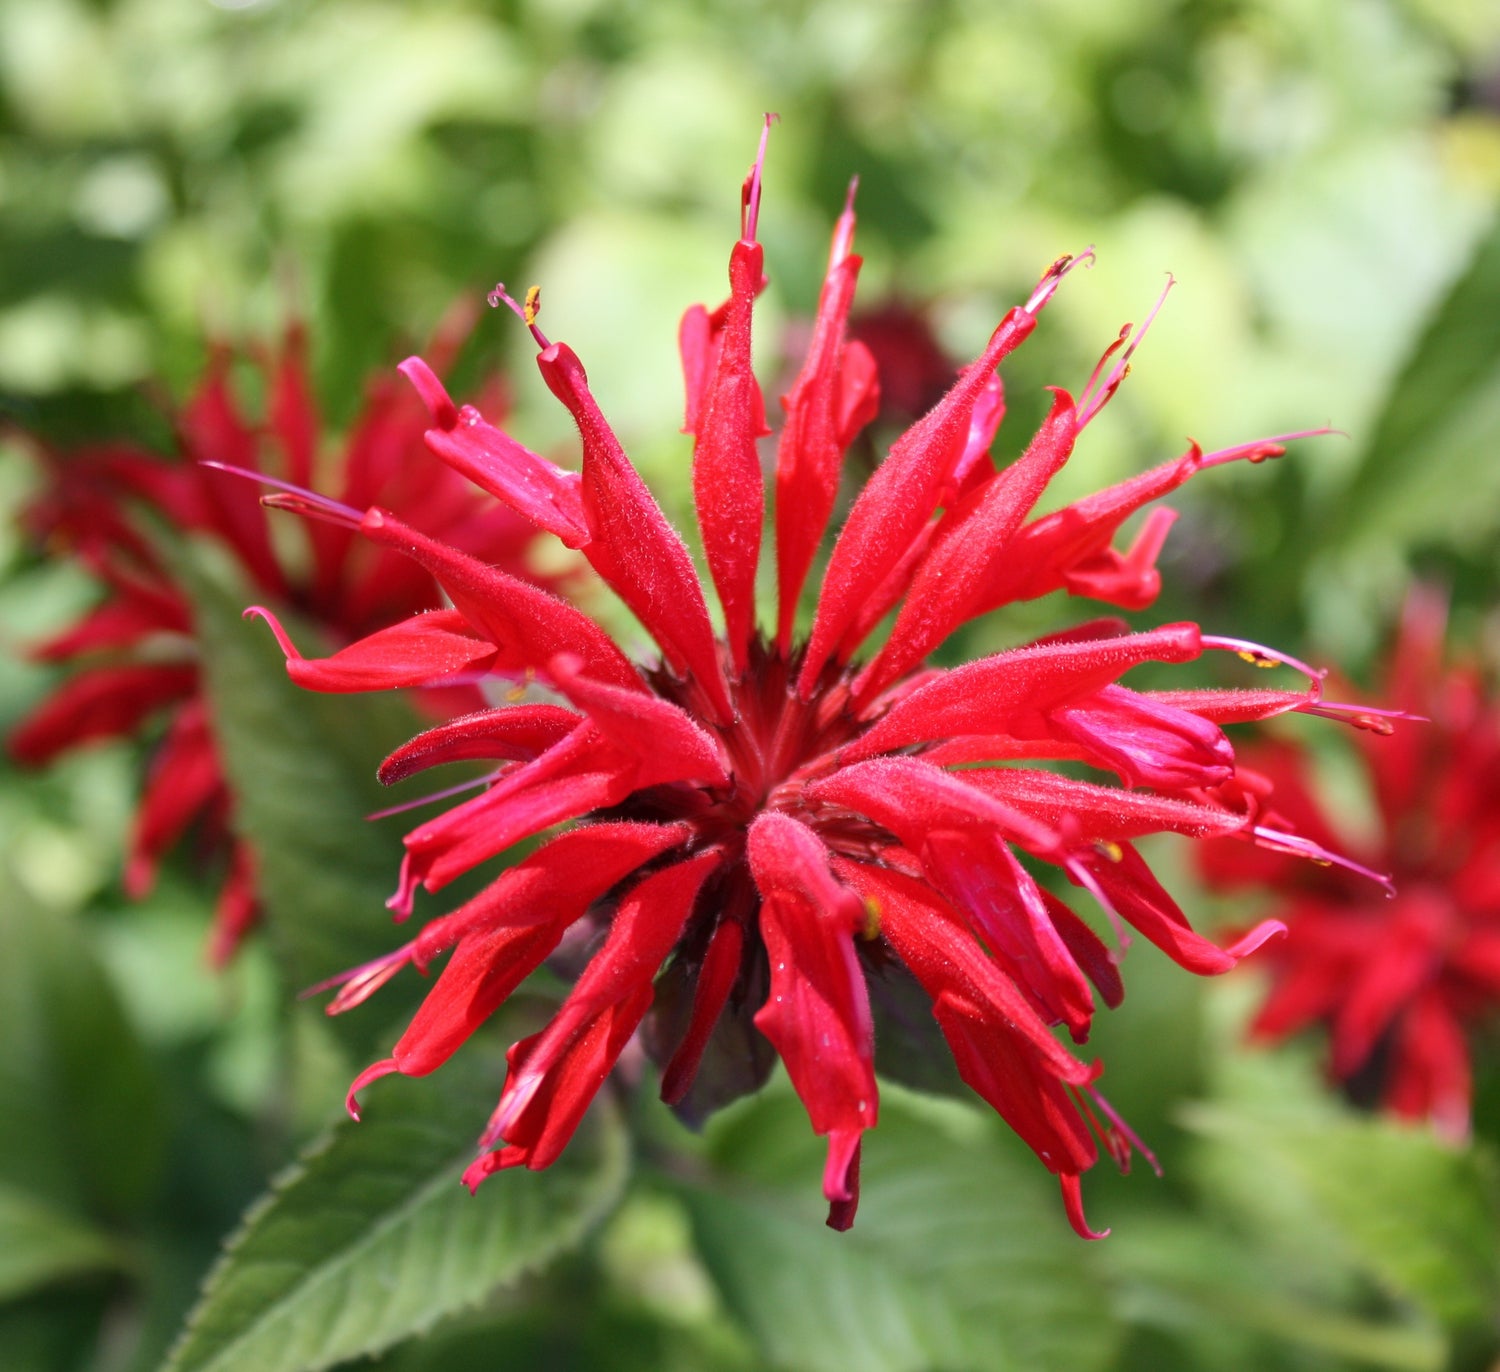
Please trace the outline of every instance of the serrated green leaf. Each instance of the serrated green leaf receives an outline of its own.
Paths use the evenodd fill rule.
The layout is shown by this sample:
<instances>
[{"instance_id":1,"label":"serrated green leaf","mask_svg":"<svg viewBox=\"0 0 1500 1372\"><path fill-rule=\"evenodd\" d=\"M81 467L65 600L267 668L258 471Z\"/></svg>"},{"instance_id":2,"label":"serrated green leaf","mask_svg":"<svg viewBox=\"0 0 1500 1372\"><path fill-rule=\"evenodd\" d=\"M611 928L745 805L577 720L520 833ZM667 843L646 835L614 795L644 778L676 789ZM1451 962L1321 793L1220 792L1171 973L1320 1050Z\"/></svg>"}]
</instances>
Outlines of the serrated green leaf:
<instances>
[{"instance_id":1,"label":"serrated green leaf","mask_svg":"<svg viewBox=\"0 0 1500 1372\"><path fill-rule=\"evenodd\" d=\"M392 803L392 793L380 786L374 773L383 755L419 727L406 703L393 695L324 695L300 689L288 679L282 654L264 625L244 622L241 612L252 598L205 549L197 546L175 549L176 564L193 598L196 628L223 761L236 797L236 824L256 851L269 935L290 986L302 987L389 950L393 941L383 902L393 889L401 855L400 824L371 823L364 816Z\"/></svg>"},{"instance_id":2,"label":"serrated green leaf","mask_svg":"<svg viewBox=\"0 0 1500 1372\"><path fill-rule=\"evenodd\" d=\"M254 1208L207 1282L201 1301L167 1366L170 1372L308 1372L381 1350L468 1306L577 1243L619 1197L627 1171L625 1132L612 1113L598 1109L558 1162L546 1172L512 1171L493 1178L472 1198L458 1180L474 1155L473 1138L492 1105L499 1073L490 1060L472 1050L429 1080L399 1079L374 1092L363 1124L343 1123L310 1149Z\"/></svg>"},{"instance_id":3,"label":"serrated green leaf","mask_svg":"<svg viewBox=\"0 0 1500 1372\"><path fill-rule=\"evenodd\" d=\"M68 914L29 901L0 865L0 1180L69 1212L114 1218L138 1211L149 1195L162 1160L164 1133L157 1078L90 945Z\"/></svg>"},{"instance_id":4,"label":"serrated green leaf","mask_svg":"<svg viewBox=\"0 0 1500 1372\"><path fill-rule=\"evenodd\" d=\"M0 1300L10 1299L62 1278L121 1268L123 1261L119 1248L106 1236L74 1217L9 1186L0 1185Z\"/></svg>"},{"instance_id":5,"label":"serrated green leaf","mask_svg":"<svg viewBox=\"0 0 1500 1372\"><path fill-rule=\"evenodd\" d=\"M993 1121L966 1107L916 1098L886 1086L879 1125L865 1140L859 1219L847 1234L827 1230L819 1191L824 1143L812 1135L799 1104L782 1091L771 1091L717 1121L710 1135L715 1181L681 1186L701 1255L723 1298L773 1366L832 1372L915 1372L920 1369L985 1372L1084 1372L1104 1365L1119 1336L1094 1258L1066 1224L1053 1178Z\"/></svg>"}]
</instances>

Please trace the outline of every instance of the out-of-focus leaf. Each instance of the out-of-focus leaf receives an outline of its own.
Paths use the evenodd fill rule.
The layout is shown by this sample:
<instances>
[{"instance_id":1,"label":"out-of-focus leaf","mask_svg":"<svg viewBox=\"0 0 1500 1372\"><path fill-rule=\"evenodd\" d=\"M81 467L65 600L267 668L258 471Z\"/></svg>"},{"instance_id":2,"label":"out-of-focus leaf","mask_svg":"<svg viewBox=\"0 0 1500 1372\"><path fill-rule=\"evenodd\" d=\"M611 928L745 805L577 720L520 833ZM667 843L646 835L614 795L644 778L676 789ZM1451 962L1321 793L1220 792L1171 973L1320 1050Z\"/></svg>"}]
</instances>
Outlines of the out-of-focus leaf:
<instances>
[{"instance_id":1,"label":"out-of-focus leaf","mask_svg":"<svg viewBox=\"0 0 1500 1372\"><path fill-rule=\"evenodd\" d=\"M236 824L256 850L269 934L289 984L298 989L389 950L393 941L382 903L394 888L401 852L398 827L366 821L365 815L392 804L392 794L379 785L374 772L384 754L417 730L410 710L398 697L322 695L300 689L288 679L282 654L264 625L244 622L241 611L253 599L203 547L179 547L176 564L192 594L200 648L222 756L237 801Z\"/></svg>"},{"instance_id":2,"label":"out-of-focus leaf","mask_svg":"<svg viewBox=\"0 0 1500 1372\"><path fill-rule=\"evenodd\" d=\"M161 1159L164 1139L157 1080L103 970L81 933L64 913L28 901L0 866L0 1181L73 1213L117 1217L137 1210L148 1199Z\"/></svg>"},{"instance_id":3,"label":"out-of-focus leaf","mask_svg":"<svg viewBox=\"0 0 1500 1372\"><path fill-rule=\"evenodd\" d=\"M1407 361L1390 385L1389 398L1362 457L1322 536L1335 544L1389 536L1393 531L1415 538L1449 534L1455 515L1467 526L1478 516L1494 523L1493 505L1486 517L1475 486L1490 471L1496 419L1500 414L1500 224L1497 220L1417 341Z\"/></svg>"},{"instance_id":4,"label":"out-of-focus leaf","mask_svg":"<svg viewBox=\"0 0 1500 1372\"><path fill-rule=\"evenodd\" d=\"M860 1210L854 1229L839 1235L826 1228L819 1183L824 1143L812 1135L800 1106L788 1093L772 1091L723 1117L710 1129L709 1148L714 1180L681 1185L702 1257L730 1310L742 1321L770 1365L829 1372L898 1372L932 1368L1003 1372L1065 1367L1075 1372L1104 1366L1119 1336L1093 1254L1067 1227L1053 1178L997 1125L965 1106L916 1098L886 1086L879 1125L865 1140Z\"/></svg>"},{"instance_id":5,"label":"out-of-focus leaf","mask_svg":"<svg viewBox=\"0 0 1500 1372\"><path fill-rule=\"evenodd\" d=\"M458 1180L473 1156L473 1135L493 1101L498 1074L494 1062L473 1049L430 1079L396 1081L370 1094L368 1116L362 1124L343 1123L314 1145L252 1210L207 1283L202 1299L168 1365L169 1372L308 1372L387 1348L541 1265L578 1242L619 1196L628 1169L624 1130L611 1113L597 1110L557 1164L543 1173L515 1171L493 1178L472 1198Z\"/></svg>"},{"instance_id":6,"label":"out-of-focus leaf","mask_svg":"<svg viewBox=\"0 0 1500 1372\"><path fill-rule=\"evenodd\" d=\"M1436 1325L1427 1321L1380 1319L1349 1313L1347 1303L1324 1302L1288 1281L1285 1271L1238 1234L1204 1214L1171 1216L1140 1213L1121 1224L1102 1253L1121 1315L1133 1325L1164 1331L1193 1351L1193 1367L1280 1367L1288 1349L1317 1356L1319 1368L1347 1365L1396 1369L1400 1372L1435 1372L1444 1365L1445 1341Z\"/></svg>"},{"instance_id":7,"label":"out-of-focus leaf","mask_svg":"<svg viewBox=\"0 0 1500 1372\"><path fill-rule=\"evenodd\" d=\"M1300 1117L1218 1105L1193 1106L1188 1118L1194 1128L1241 1155L1243 1166L1262 1174L1274 1169L1281 1182L1298 1187L1317 1216L1340 1236L1354 1262L1449 1325L1460 1326L1482 1320L1500 1301L1500 1255L1494 1240L1500 1229L1500 1200L1492 1158L1480 1149L1460 1151L1444 1146L1425 1130L1379 1120L1319 1114Z\"/></svg>"},{"instance_id":8,"label":"out-of-focus leaf","mask_svg":"<svg viewBox=\"0 0 1500 1372\"><path fill-rule=\"evenodd\" d=\"M0 1299L9 1299L59 1279L119 1268L123 1258L117 1246L105 1235L74 1218L14 1188L0 1184Z\"/></svg>"}]
</instances>

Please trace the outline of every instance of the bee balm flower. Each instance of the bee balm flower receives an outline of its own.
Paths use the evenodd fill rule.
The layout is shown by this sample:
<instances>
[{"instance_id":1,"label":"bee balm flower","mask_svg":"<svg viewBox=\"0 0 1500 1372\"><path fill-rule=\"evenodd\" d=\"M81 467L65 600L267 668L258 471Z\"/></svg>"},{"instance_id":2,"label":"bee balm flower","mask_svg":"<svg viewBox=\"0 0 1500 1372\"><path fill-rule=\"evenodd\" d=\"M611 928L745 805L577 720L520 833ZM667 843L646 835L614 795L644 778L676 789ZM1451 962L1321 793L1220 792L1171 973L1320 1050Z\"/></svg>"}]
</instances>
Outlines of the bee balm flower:
<instances>
[{"instance_id":1,"label":"bee balm flower","mask_svg":"<svg viewBox=\"0 0 1500 1372\"><path fill-rule=\"evenodd\" d=\"M1272 986L1250 1029L1262 1041L1280 1041L1317 1023L1329 1031L1329 1071L1358 1097L1377 1098L1398 1117L1429 1120L1442 1135L1460 1141L1469 1131L1471 1095L1469 1035L1500 1010L1500 712L1473 666L1444 665L1445 604L1431 588L1412 593L1387 667L1383 693L1393 704L1431 722L1391 738L1385 711L1365 711L1360 749L1377 803L1378 830L1363 842L1343 838L1329 808L1320 801L1304 752L1287 742L1248 752L1246 762L1275 784L1274 802L1303 835L1325 844L1348 843L1364 862L1388 868L1395 878L1395 897L1386 900L1345 871L1289 862L1274 852L1208 844L1201 852L1205 873L1215 885L1236 889L1275 888L1290 933L1267 961Z\"/></svg>"},{"instance_id":2,"label":"bee balm flower","mask_svg":"<svg viewBox=\"0 0 1500 1372\"><path fill-rule=\"evenodd\" d=\"M387 780L447 761L493 761L483 792L410 832L394 910L407 916L418 886L433 892L527 837L572 824L387 957L344 975L332 1011L356 1005L404 966L451 956L393 1053L360 1075L349 1097L379 1076L432 1072L557 948L597 947L548 1027L511 1047L507 1080L466 1181L554 1161L637 1028L662 1067L661 1095L694 1116L761 1082L778 1054L828 1151L823 1186L834 1228L854 1220L862 1136L876 1124L879 987L897 977L921 987L961 1074L1059 1176L1070 1220L1086 1236L1079 1180L1104 1146L1123 1166L1136 1139L1095 1091L1098 1067L1078 1059L1053 1032L1086 1039L1098 997L1113 1006L1123 994L1114 952L1019 856L1052 869L1194 972L1221 973L1281 927L1269 922L1226 951L1195 933L1133 844L1151 832L1267 841L1219 723L1315 705L1321 690L1136 692L1118 680L1139 663L1191 663L1207 649L1262 651L1182 623L1133 634L1118 620L1097 621L946 671L921 664L964 621L1058 589L1138 610L1157 595L1155 560L1171 516L1155 513L1124 551L1111 542L1128 516L1210 466L1281 453L1278 440L1181 458L1041 518L1033 506L1120 382L1139 336L1121 335L1078 400L1061 390L1025 453L998 472L987 451L1005 409L996 367L1027 337L1076 258L1056 261L934 408L904 433L858 497L832 549L808 638L795 635L795 609L834 508L843 453L876 406L871 356L844 333L858 273L852 202L838 220L807 359L786 397L774 471L778 617L770 635L757 626L755 592L765 508L760 451L765 406L751 366L752 312L762 284L759 157L746 182L724 304L688 310L680 332L697 522L725 627L717 633L695 565L600 413L578 356L540 331L534 293L514 308L535 336L542 379L577 422L582 470L567 470L530 451L449 396L421 359L402 366L431 409L433 454L587 558L659 645L660 659L636 663L584 613L414 529L390 512L270 498L348 525L432 571L453 607L401 621L324 660L304 660L277 625L293 678L316 690L362 690L475 672L547 687L551 698L485 710L419 736L384 762ZM1093 765L1101 779L1084 781L1038 765L1058 759ZM896 622L883 647L862 660L861 647L890 610Z\"/></svg>"},{"instance_id":3,"label":"bee balm flower","mask_svg":"<svg viewBox=\"0 0 1500 1372\"><path fill-rule=\"evenodd\" d=\"M28 515L34 531L71 549L99 580L105 597L73 626L31 650L34 659L77 669L12 731L7 744L17 760L37 766L91 739L133 736L165 718L136 814L125 872L126 893L138 898L150 893L161 858L192 829L225 869L208 955L217 966L228 960L259 914L252 854L232 833L232 793L222 769L193 639L193 606L138 521L138 509L151 509L176 527L218 540L258 592L296 609L343 643L394 617L435 607L442 599L430 574L404 557L378 553L343 529L311 525L303 564L288 564L273 546L266 517L248 486L202 465L272 472L298 486L309 485L319 464L319 423L308 383L302 334L293 328L279 357L264 362L268 404L263 424L246 415L230 385L231 353L217 348L203 381L173 420L184 461L120 443L43 456L51 480ZM423 446L424 411L405 388L383 378L373 386L345 444L335 478L345 500L400 502L464 550L522 571L535 533L527 521L491 503L451 471L433 472ZM439 353L450 356L468 330L456 316L436 340ZM469 708L480 699L471 692L457 707Z\"/></svg>"}]
</instances>

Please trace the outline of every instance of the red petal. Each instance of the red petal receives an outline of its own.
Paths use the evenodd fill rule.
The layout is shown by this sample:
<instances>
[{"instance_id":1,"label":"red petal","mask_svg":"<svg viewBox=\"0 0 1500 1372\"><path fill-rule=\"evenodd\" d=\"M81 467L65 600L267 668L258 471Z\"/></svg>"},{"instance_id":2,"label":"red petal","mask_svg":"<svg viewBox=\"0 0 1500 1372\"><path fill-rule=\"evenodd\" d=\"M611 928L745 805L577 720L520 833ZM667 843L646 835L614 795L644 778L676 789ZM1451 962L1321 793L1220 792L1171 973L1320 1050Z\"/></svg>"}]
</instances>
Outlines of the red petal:
<instances>
[{"instance_id":1,"label":"red petal","mask_svg":"<svg viewBox=\"0 0 1500 1372\"><path fill-rule=\"evenodd\" d=\"M582 722L578 714L546 703L503 707L477 712L423 732L390 754L381 765L378 775L382 783L390 785L433 766L459 761L500 759L515 761L530 761L561 740Z\"/></svg>"},{"instance_id":2,"label":"red petal","mask_svg":"<svg viewBox=\"0 0 1500 1372\"><path fill-rule=\"evenodd\" d=\"M776 526L779 599L779 640L784 652L790 645L797 605L807 573L834 506L844 451L862 422L873 416L874 360L862 344L845 344L844 337L862 259L846 252L855 226L851 204L835 228L833 253L821 292L812 336L801 371L782 401L785 419L778 445L776 481Z\"/></svg>"},{"instance_id":3,"label":"red petal","mask_svg":"<svg viewBox=\"0 0 1500 1372\"><path fill-rule=\"evenodd\" d=\"M13 729L7 741L12 756L25 765L42 765L58 755L93 739L129 736L155 710L195 693L200 683L196 666L174 667L142 665L102 668L86 671L64 683Z\"/></svg>"},{"instance_id":4,"label":"red petal","mask_svg":"<svg viewBox=\"0 0 1500 1372\"><path fill-rule=\"evenodd\" d=\"M855 760L916 743L971 734L999 733L1022 737L1051 733L1040 714L1095 692L1135 666L1148 661L1183 662L1194 660L1201 651L1198 625L1183 622L1140 634L1028 646L972 662L947 672L905 698L861 738L843 750L840 756Z\"/></svg>"},{"instance_id":5,"label":"red petal","mask_svg":"<svg viewBox=\"0 0 1500 1372\"><path fill-rule=\"evenodd\" d=\"M599 574L621 597L661 647L673 670L693 681L704 696L710 714L726 724L733 716L702 589L686 548L630 462L590 393L583 365L566 344L551 344L538 355L538 365L548 386L571 412L580 432L583 447L582 502L591 539L583 551Z\"/></svg>"},{"instance_id":6,"label":"red petal","mask_svg":"<svg viewBox=\"0 0 1500 1372\"><path fill-rule=\"evenodd\" d=\"M579 548L591 537L582 497L582 478L534 453L482 419L473 406L456 407L441 382L421 358L411 356L399 368L415 386L431 412L436 426L425 433L428 448L449 466L540 527L558 536L568 547Z\"/></svg>"},{"instance_id":7,"label":"red petal","mask_svg":"<svg viewBox=\"0 0 1500 1372\"><path fill-rule=\"evenodd\" d=\"M777 1048L816 1133L830 1135L830 1168L825 1177L825 1194L831 1202L851 1199L845 1178L860 1131L875 1125L879 1110L873 1063L873 1029L864 978L854 946L855 930L864 924L865 910L859 896L833 878L827 849L811 829L785 814L767 810L756 819L749 831L748 854L751 870L762 897L760 928L772 972L769 997L753 1021Z\"/></svg>"},{"instance_id":8,"label":"red petal","mask_svg":"<svg viewBox=\"0 0 1500 1372\"><path fill-rule=\"evenodd\" d=\"M714 374L702 398L702 412L693 428L696 438L692 470L695 504L706 557L725 615L726 633L736 673L744 673L755 616L755 583L764 513L763 482L756 441L765 432L763 399L751 365L751 329L754 300L762 285L762 249L758 243L741 240L733 249L729 270L731 295L724 309Z\"/></svg>"},{"instance_id":9,"label":"red petal","mask_svg":"<svg viewBox=\"0 0 1500 1372\"><path fill-rule=\"evenodd\" d=\"M1160 790L1180 790L1217 785L1229 779L1234 769L1234 750L1219 729L1199 716L1118 685L1110 685L1091 696L1051 712L1049 718L1057 734L1082 744L1094 757L1114 770L1127 785L1147 785Z\"/></svg>"},{"instance_id":10,"label":"red petal","mask_svg":"<svg viewBox=\"0 0 1500 1372\"><path fill-rule=\"evenodd\" d=\"M857 702L869 699L927 655L972 614L996 568L1009 561L1011 540L1051 479L1069 458L1078 429L1073 401L1065 391L1055 389L1052 411L1023 455L1003 471L990 477L946 516L914 578L911 589L887 644L856 680L854 690Z\"/></svg>"},{"instance_id":11,"label":"red petal","mask_svg":"<svg viewBox=\"0 0 1500 1372\"><path fill-rule=\"evenodd\" d=\"M897 440L858 498L832 552L798 690L806 698L866 597L878 587L922 529L965 450L973 413L998 365L1034 329L1035 317L1023 309L1012 309L997 328L981 357L968 367L942 401Z\"/></svg>"}]
</instances>

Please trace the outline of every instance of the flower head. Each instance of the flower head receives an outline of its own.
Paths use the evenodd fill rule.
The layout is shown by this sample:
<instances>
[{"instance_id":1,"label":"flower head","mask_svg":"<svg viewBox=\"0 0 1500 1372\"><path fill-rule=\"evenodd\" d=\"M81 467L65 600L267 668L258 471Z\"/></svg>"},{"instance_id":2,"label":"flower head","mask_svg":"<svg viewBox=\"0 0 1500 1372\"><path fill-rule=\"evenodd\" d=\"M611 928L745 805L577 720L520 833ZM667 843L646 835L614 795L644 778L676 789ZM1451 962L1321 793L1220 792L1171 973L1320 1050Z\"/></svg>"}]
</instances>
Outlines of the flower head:
<instances>
[{"instance_id":1,"label":"flower head","mask_svg":"<svg viewBox=\"0 0 1500 1372\"><path fill-rule=\"evenodd\" d=\"M1082 432L1116 390L1143 331L1122 333L1078 399L1061 390L1023 456L998 471L988 452L1005 407L996 367L1023 342L1077 258L1059 258L937 404L899 438L853 504L829 557L809 635L796 633L796 607L835 507L843 453L877 405L871 354L845 337L857 275L852 197L838 221L806 361L785 397L774 466L778 616L770 633L757 627L755 590L765 515L761 455L766 409L751 364L751 319L762 284L759 157L747 181L725 302L687 311L680 334L698 530L724 624L718 633L694 563L599 412L577 354L541 331L534 292L521 305L497 288L534 334L542 379L577 421L582 470L560 468L453 401L421 359L402 364L434 416L427 442L437 457L584 555L655 640L661 657L636 663L586 615L373 508L358 521L368 539L411 556L444 584L453 608L401 621L324 660L304 660L283 633L292 676L315 690L361 690L474 671L546 687L547 698L485 710L423 734L385 760L387 780L447 761L488 761L485 791L411 831L394 909L404 919L419 886L433 892L527 837L572 824L387 957L336 978L335 1012L357 1004L405 966L450 957L392 1055L360 1074L349 1097L378 1076L432 1072L556 949L596 948L548 1027L511 1047L507 1080L467 1180L554 1160L634 1033L662 1066L661 1094L692 1118L761 1083L778 1054L828 1151L823 1187L835 1228L853 1222L862 1137L877 1121L878 1019L892 983L920 989L961 1075L1059 1175L1070 1219L1086 1235L1078 1180L1104 1146L1123 1167L1136 1140L1094 1088L1099 1066L1079 1060L1053 1033L1087 1039L1097 996L1113 1006L1123 994L1115 951L1033 872L1046 867L1197 973L1222 973L1281 927L1271 921L1226 951L1196 934L1133 844L1148 833L1269 839L1219 724L1314 706L1320 678L1297 690L1134 691L1118 679L1140 663L1189 663L1208 649L1275 656L1184 622L1134 634L1119 619L1098 620L947 671L922 662L958 625L998 607L1062 589L1136 610L1152 603L1169 514L1154 513L1123 551L1112 540L1128 516L1210 466L1282 453L1281 439L1182 457L1040 518L1032 510ZM880 649L862 659L862 646L891 610L895 624ZM1050 769L1053 760L1093 767L1094 780Z\"/></svg>"},{"instance_id":2,"label":"flower head","mask_svg":"<svg viewBox=\"0 0 1500 1372\"><path fill-rule=\"evenodd\" d=\"M209 952L216 965L227 961L258 915L252 853L231 833L231 794L222 770L196 655L190 599L154 546L139 515L146 509L178 528L214 538L228 549L249 583L344 643L395 617L437 607L442 598L431 575L408 559L373 548L343 529L311 524L303 559L291 564L278 552L254 487L213 467L228 467L306 488L319 470L320 426L309 387L302 330L292 328L278 356L259 358L268 397L264 422L249 418L230 385L234 354L219 346L194 394L173 418L181 457L171 458L127 444L104 444L67 452L41 449L48 481L26 518L37 537L71 551L95 576L105 594L97 605L62 633L30 649L32 658L77 669L12 731L7 742L14 757L35 766L92 739L133 736L161 717L166 727L151 762L130 839L124 886L134 898L150 892L163 855L196 826L204 846L227 862ZM372 386L331 477L342 498L363 505L380 498L410 509L452 543L478 556L520 569L535 532L508 509L496 509L459 476L432 468L422 443L425 413L406 388L383 377ZM456 314L434 342L440 366L468 331ZM450 702L458 709L472 708L479 698L471 692Z\"/></svg>"},{"instance_id":3,"label":"flower head","mask_svg":"<svg viewBox=\"0 0 1500 1372\"><path fill-rule=\"evenodd\" d=\"M1389 711L1348 707L1362 727L1359 750L1377 802L1377 831L1364 840L1341 832L1337 814L1318 793L1308 753L1288 741L1265 745L1246 755L1246 766L1262 775L1287 826L1319 845L1344 845L1364 863L1392 873L1395 893L1388 899L1343 869L1292 862L1272 849L1206 844L1200 854L1207 878L1223 888L1269 887L1278 893L1278 913L1290 934L1266 960L1270 992L1251 1025L1254 1037L1276 1042L1318 1023L1328 1030L1330 1071L1358 1098L1377 1099L1396 1116L1427 1120L1449 1138L1462 1139L1469 1129L1471 1095L1469 1034L1500 1010L1500 710L1473 665L1444 665L1445 601L1429 587L1411 593L1387 666L1381 698L1431 723L1390 736Z\"/></svg>"}]
</instances>

